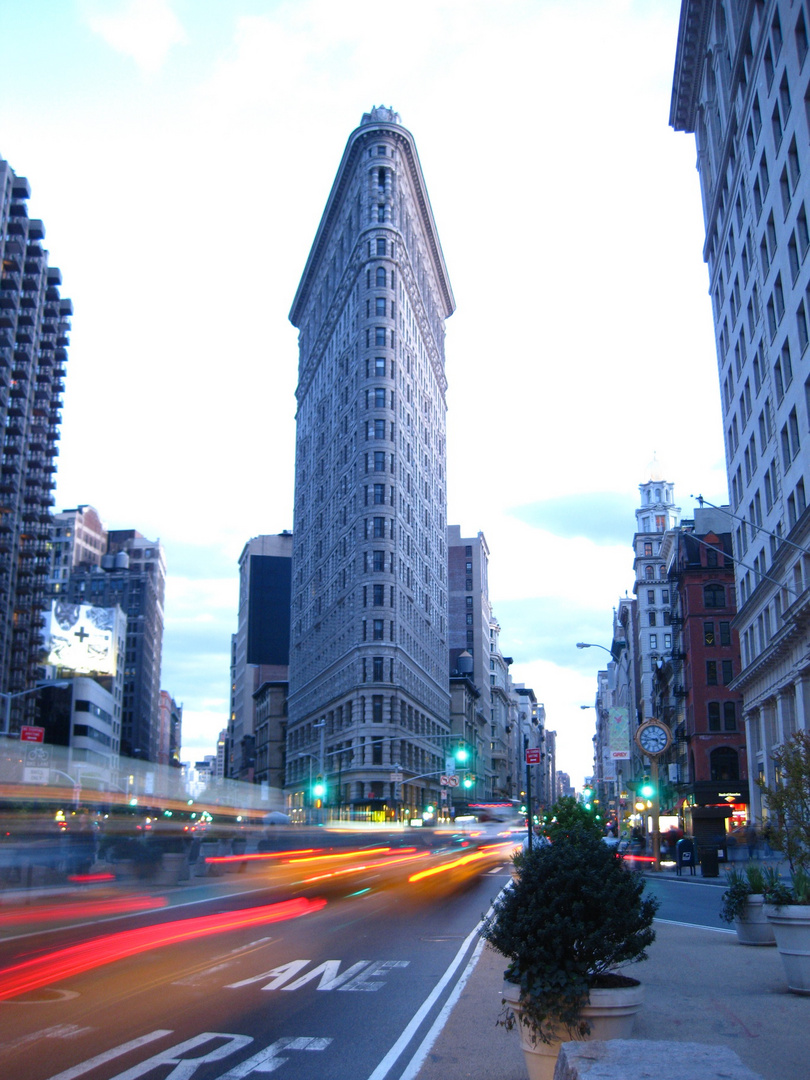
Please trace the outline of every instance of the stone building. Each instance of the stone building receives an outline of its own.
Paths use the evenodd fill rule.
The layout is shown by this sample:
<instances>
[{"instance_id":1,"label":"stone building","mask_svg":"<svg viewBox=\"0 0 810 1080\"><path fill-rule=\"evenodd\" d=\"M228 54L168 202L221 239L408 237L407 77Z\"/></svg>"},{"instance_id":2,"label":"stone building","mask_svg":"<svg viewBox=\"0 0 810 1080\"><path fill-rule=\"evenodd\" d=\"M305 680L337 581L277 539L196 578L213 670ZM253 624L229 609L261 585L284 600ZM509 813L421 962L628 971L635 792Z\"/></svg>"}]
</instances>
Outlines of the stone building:
<instances>
[{"instance_id":1,"label":"stone building","mask_svg":"<svg viewBox=\"0 0 810 1080\"><path fill-rule=\"evenodd\" d=\"M289 315L299 334L289 713L287 735L286 792L291 810L310 803L312 774L325 777L327 805L370 817L413 814L437 799L449 730L449 667L447 613L446 487L444 324L455 305L414 139L392 109L374 107L350 135ZM401 765L401 783L391 776Z\"/></svg>"},{"instance_id":2,"label":"stone building","mask_svg":"<svg viewBox=\"0 0 810 1080\"><path fill-rule=\"evenodd\" d=\"M682 0L669 124L677 131L694 133L705 224L704 258L707 264L715 333L730 499L727 518L733 541L742 668L732 687L743 694L749 778L773 779L772 751L792 732L810 724L810 518L806 497L810 468L810 422L807 367L810 338L810 147L807 125L807 87L810 70L810 11L806 2L770 0L726 4L717 0ZM753 817L762 817L759 790L752 781L750 794Z\"/></svg>"}]
</instances>

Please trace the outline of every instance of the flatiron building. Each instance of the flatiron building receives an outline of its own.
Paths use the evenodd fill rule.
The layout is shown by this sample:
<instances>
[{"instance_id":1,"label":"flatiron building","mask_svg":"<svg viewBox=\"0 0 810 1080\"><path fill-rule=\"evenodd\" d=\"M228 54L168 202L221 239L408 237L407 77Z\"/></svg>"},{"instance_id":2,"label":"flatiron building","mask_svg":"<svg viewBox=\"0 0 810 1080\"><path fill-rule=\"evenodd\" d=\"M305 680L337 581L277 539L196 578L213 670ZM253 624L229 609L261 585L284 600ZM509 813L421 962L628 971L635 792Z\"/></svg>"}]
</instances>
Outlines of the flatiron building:
<instances>
[{"instance_id":1,"label":"flatiron building","mask_svg":"<svg viewBox=\"0 0 810 1080\"><path fill-rule=\"evenodd\" d=\"M312 776L323 776L326 804L334 808L393 818L415 811L437 796L449 730L449 666L447 617L445 320L453 313L455 304L414 139L391 108L373 108L349 137L289 315L299 332L295 496L292 563L290 677L285 788L290 809L308 805Z\"/></svg>"}]
</instances>

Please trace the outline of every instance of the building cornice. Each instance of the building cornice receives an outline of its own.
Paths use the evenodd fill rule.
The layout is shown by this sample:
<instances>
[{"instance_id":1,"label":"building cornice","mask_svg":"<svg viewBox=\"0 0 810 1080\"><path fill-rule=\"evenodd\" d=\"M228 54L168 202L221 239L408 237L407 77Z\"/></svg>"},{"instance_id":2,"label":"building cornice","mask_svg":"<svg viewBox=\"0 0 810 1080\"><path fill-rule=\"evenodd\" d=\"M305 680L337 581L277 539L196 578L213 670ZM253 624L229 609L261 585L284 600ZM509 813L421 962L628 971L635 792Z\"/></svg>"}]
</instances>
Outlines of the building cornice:
<instances>
[{"instance_id":1,"label":"building cornice","mask_svg":"<svg viewBox=\"0 0 810 1080\"><path fill-rule=\"evenodd\" d=\"M702 75L702 65L706 50L712 5L712 0L682 0L671 101L669 123L674 130L690 133L695 133L697 111Z\"/></svg>"}]
</instances>

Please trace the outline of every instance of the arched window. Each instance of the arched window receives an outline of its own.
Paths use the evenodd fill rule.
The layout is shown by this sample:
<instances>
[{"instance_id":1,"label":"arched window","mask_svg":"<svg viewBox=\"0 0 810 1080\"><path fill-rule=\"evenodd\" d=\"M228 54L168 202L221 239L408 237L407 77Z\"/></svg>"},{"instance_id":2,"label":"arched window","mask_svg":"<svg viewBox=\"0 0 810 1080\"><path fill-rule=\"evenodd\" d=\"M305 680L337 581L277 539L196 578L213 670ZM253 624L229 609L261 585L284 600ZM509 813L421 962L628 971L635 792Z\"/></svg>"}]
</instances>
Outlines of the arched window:
<instances>
[{"instance_id":1,"label":"arched window","mask_svg":"<svg viewBox=\"0 0 810 1080\"><path fill-rule=\"evenodd\" d=\"M386 270L382 267L378 267L376 270L376 286L381 287L385 287L386 283Z\"/></svg>"},{"instance_id":2,"label":"arched window","mask_svg":"<svg viewBox=\"0 0 810 1080\"><path fill-rule=\"evenodd\" d=\"M712 781L739 781L739 759L737 751L730 747L720 747L710 753L710 772Z\"/></svg>"},{"instance_id":3,"label":"arched window","mask_svg":"<svg viewBox=\"0 0 810 1080\"><path fill-rule=\"evenodd\" d=\"M723 586L718 584L709 584L704 587L704 604L707 608L712 607L725 607L725 590Z\"/></svg>"},{"instance_id":4,"label":"arched window","mask_svg":"<svg viewBox=\"0 0 810 1080\"><path fill-rule=\"evenodd\" d=\"M654 580L654 568L649 565L645 567L645 576L647 580Z\"/></svg>"}]
</instances>

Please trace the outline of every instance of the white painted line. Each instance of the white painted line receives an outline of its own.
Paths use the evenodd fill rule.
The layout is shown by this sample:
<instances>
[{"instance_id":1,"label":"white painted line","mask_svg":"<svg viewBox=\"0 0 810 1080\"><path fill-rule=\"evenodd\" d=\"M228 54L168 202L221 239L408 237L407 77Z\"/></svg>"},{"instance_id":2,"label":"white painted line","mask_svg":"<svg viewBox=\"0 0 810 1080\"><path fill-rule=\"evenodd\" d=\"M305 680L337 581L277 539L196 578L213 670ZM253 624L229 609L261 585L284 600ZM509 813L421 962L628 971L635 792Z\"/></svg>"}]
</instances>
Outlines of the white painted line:
<instances>
[{"instance_id":1,"label":"white painted line","mask_svg":"<svg viewBox=\"0 0 810 1080\"><path fill-rule=\"evenodd\" d=\"M394 1045L370 1076L368 1080L384 1080L411 1040L431 1008L461 963L469 948L471 943L478 933L481 923L479 922L464 941L442 977L420 1007ZM469 977L466 970L465 977Z\"/></svg>"},{"instance_id":2,"label":"white painted line","mask_svg":"<svg viewBox=\"0 0 810 1080\"><path fill-rule=\"evenodd\" d=\"M486 943L482 938L475 949L465 969L436 1020L401 1075L400 1080L414 1080L459 998L475 966Z\"/></svg>"},{"instance_id":3,"label":"white painted line","mask_svg":"<svg viewBox=\"0 0 810 1080\"><path fill-rule=\"evenodd\" d=\"M712 932L716 932L724 934L736 934L736 930L729 928L724 928L684 922L673 920L661 919L656 917L654 921L661 924L684 927L684 928L704 930Z\"/></svg>"},{"instance_id":4,"label":"white painted line","mask_svg":"<svg viewBox=\"0 0 810 1080\"><path fill-rule=\"evenodd\" d=\"M52 1076L48 1080L73 1080L99 1066L124 1054L172 1033L171 1029L159 1029L148 1034L132 1040L86 1061Z\"/></svg>"}]
</instances>

